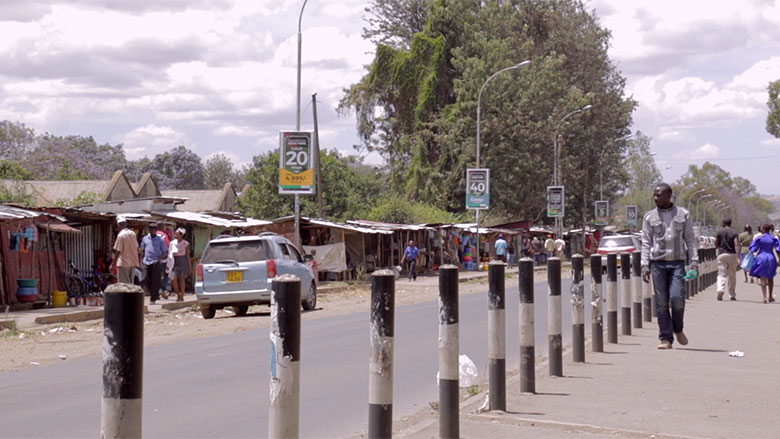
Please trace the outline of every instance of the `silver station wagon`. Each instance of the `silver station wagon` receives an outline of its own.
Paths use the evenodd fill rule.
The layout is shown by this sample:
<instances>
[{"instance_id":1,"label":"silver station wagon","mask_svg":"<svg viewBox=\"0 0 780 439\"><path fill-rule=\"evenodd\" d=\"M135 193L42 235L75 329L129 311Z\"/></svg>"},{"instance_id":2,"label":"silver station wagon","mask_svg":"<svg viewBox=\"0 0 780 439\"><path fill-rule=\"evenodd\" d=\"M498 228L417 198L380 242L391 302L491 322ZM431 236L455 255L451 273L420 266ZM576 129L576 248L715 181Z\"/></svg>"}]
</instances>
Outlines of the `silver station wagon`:
<instances>
[{"instance_id":1,"label":"silver station wagon","mask_svg":"<svg viewBox=\"0 0 780 439\"><path fill-rule=\"evenodd\" d=\"M317 295L316 286L312 270L290 240L275 233L266 232L258 235L236 237L232 236L221 236L209 241L196 271L195 292L203 317L209 319L214 317L217 309L231 306L236 315L245 315L250 305L271 303L271 280L277 276L285 274L293 274L301 279L302 308L309 311L316 307Z\"/></svg>"}]
</instances>

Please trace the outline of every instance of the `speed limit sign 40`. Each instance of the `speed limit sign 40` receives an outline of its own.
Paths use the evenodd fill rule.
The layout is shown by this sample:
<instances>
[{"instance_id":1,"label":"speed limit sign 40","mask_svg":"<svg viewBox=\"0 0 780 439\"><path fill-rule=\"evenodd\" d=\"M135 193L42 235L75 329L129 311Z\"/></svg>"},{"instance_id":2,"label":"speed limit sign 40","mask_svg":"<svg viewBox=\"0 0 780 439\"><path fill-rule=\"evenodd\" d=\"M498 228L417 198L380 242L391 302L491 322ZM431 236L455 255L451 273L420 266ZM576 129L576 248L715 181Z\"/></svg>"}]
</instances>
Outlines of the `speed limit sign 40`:
<instances>
[{"instance_id":1,"label":"speed limit sign 40","mask_svg":"<svg viewBox=\"0 0 780 439\"><path fill-rule=\"evenodd\" d=\"M490 170L486 168L467 168L466 185L466 209L482 210L490 208L490 185L489 180Z\"/></svg>"},{"instance_id":2,"label":"speed limit sign 40","mask_svg":"<svg viewBox=\"0 0 780 439\"><path fill-rule=\"evenodd\" d=\"M311 131L281 131L280 136L279 194L314 194L314 175L312 137Z\"/></svg>"}]
</instances>

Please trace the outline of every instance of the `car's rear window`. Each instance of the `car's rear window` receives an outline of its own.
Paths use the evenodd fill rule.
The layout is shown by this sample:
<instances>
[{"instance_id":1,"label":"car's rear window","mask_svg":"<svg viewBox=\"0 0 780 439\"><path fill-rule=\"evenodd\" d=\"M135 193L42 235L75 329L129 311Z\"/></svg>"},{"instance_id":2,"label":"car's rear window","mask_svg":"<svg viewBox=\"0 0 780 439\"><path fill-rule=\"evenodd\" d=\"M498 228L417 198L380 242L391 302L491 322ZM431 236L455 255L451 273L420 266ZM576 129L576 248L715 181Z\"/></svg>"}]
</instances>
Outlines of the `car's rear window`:
<instances>
[{"instance_id":1,"label":"car's rear window","mask_svg":"<svg viewBox=\"0 0 780 439\"><path fill-rule=\"evenodd\" d=\"M619 247L634 247L635 244L631 237L625 236L621 237L607 237L603 238L601 243L599 247L604 249Z\"/></svg>"},{"instance_id":2,"label":"car's rear window","mask_svg":"<svg viewBox=\"0 0 780 439\"><path fill-rule=\"evenodd\" d=\"M267 260L271 254L269 246L267 242L263 240L257 240L255 241L240 241L226 242L212 241L207 247L201 260L202 263L216 263L222 261L249 262Z\"/></svg>"}]
</instances>

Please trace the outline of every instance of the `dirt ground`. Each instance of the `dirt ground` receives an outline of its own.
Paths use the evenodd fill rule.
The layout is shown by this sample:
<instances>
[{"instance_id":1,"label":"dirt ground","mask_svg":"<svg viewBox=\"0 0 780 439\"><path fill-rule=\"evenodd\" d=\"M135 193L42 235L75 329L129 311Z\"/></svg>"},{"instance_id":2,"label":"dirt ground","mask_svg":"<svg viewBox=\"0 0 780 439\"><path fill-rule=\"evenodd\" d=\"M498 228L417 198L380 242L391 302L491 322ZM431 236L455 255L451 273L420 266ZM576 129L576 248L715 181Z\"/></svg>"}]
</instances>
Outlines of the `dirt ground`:
<instances>
[{"instance_id":1,"label":"dirt ground","mask_svg":"<svg viewBox=\"0 0 780 439\"><path fill-rule=\"evenodd\" d=\"M0 333L0 372L17 370L101 353L103 337L103 319L77 323L43 325L33 330L16 331L6 330ZM270 322L270 308L266 306L252 306L247 315L242 317L235 316L229 309L217 311L216 318L209 320L203 319L197 306L180 310L152 312L145 315L144 339L146 346L232 333L253 329L268 327ZM319 294L317 310L302 313L303 320L324 318L369 310L370 294L370 283L359 283L334 292ZM436 300L438 296L438 281L436 277L425 277L413 282L403 279L396 280L396 306ZM487 289L487 277L460 283L459 294L472 294ZM534 278L537 282L546 280L546 271L537 271ZM516 273L508 275L507 286L518 279Z\"/></svg>"}]
</instances>

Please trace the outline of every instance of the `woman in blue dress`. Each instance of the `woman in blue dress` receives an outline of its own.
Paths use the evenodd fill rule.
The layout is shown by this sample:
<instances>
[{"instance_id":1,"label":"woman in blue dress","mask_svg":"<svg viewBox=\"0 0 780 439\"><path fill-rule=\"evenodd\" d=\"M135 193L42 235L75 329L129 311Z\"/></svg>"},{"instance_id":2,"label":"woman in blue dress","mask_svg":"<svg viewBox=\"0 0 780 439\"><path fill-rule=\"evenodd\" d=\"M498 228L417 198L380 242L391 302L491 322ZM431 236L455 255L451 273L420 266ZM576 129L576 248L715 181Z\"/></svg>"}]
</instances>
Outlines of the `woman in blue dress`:
<instances>
[{"instance_id":1,"label":"woman in blue dress","mask_svg":"<svg viewBox=\"0 0 780 439\"><path fill-rule=\"evenodd\" d=\"M759 278L759 283L761 287L763 298L763 303L774 302L773 291L773 280L776 274L778 263L774 251L780 252L780 240L771 234L773 227L771 224L765 224L760 227L761 235L755 238L749 247L750 251L756 253L755 258L755 262L750 271L750 276ZM767 299L767 284L769 292Z\"/></svg>"}]
</instances>

